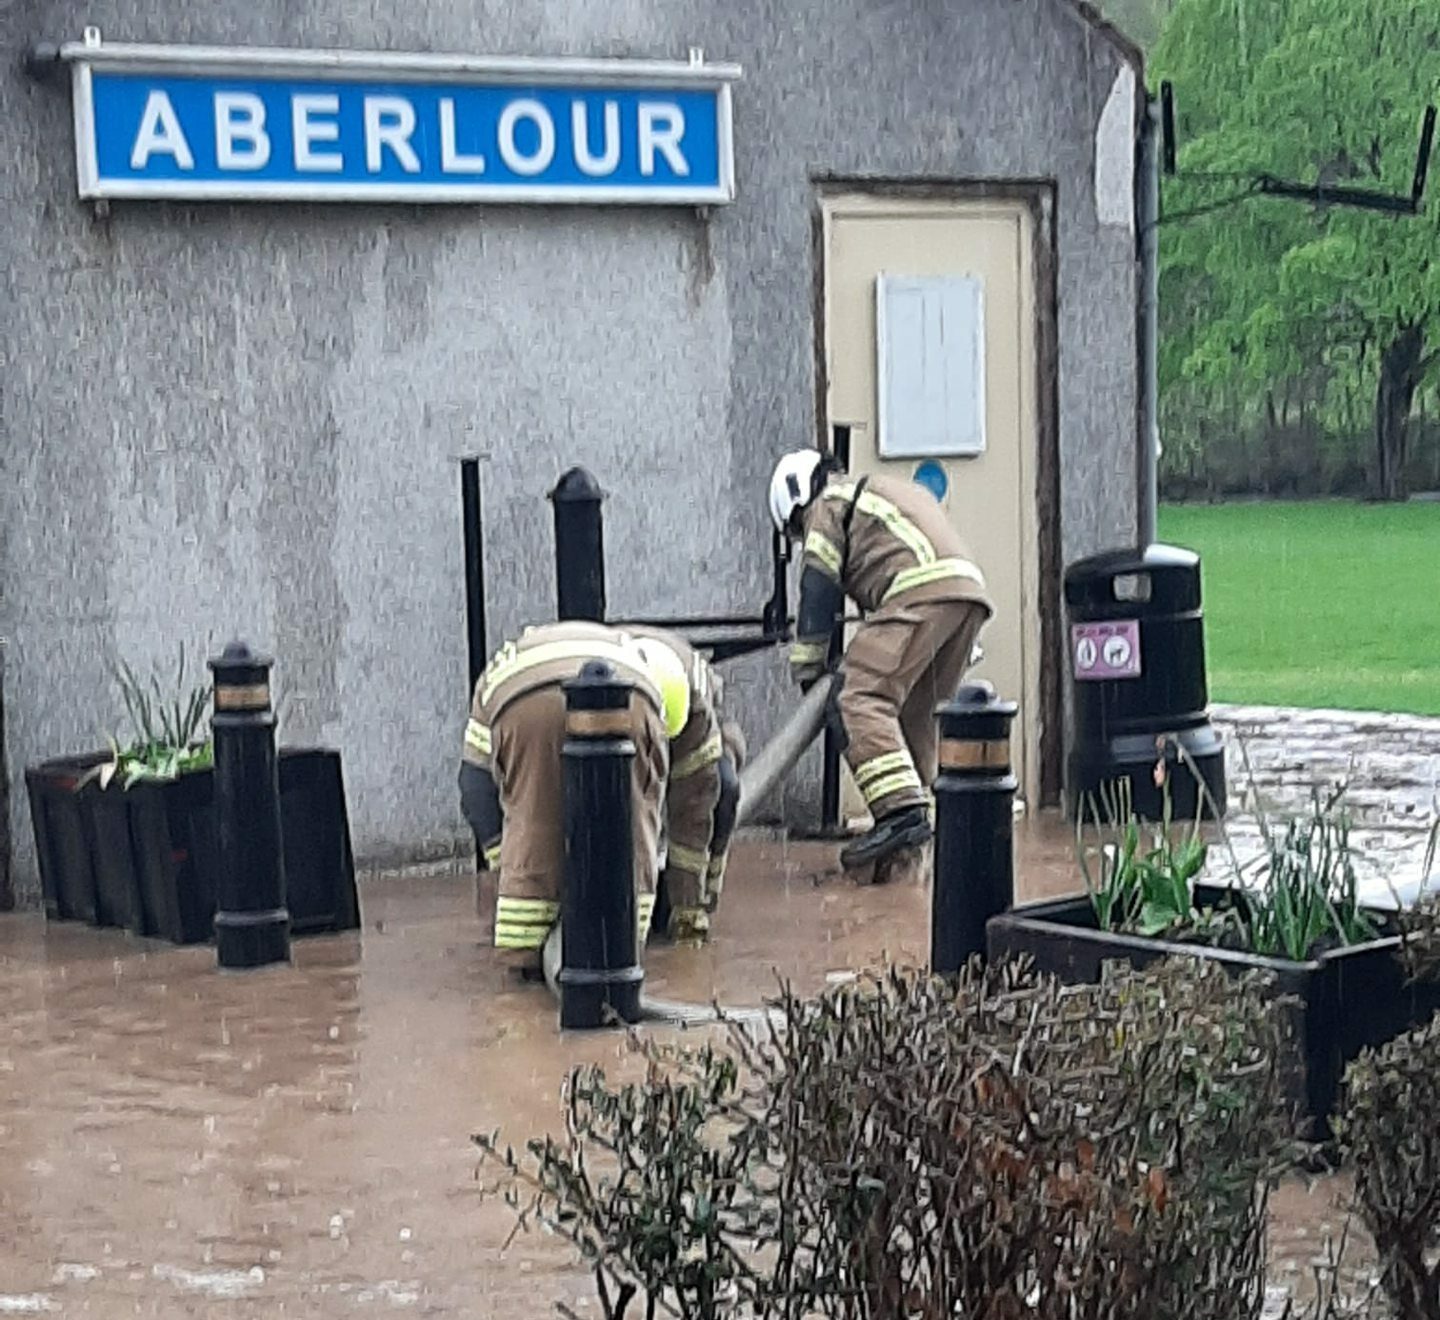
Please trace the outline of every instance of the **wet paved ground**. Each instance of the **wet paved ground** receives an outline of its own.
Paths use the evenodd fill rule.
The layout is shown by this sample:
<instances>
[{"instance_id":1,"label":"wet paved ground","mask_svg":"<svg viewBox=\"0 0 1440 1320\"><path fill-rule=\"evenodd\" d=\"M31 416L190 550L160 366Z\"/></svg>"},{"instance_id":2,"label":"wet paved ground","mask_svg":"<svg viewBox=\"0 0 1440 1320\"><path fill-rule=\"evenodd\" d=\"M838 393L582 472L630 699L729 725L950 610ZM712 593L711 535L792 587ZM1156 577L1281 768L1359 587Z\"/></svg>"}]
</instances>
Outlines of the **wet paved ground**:
<instances>
[{"instance_id":1,"label":"wet paved ground","mask_svg":"<svg viewBox=\"0 0 1440 1320\"><path fill-rule=\"evenodd\" d=\"M1380 906L1392 906L1398 896L1408 900L1425 880L1425 862L1430 834L1440 813L1440 719L1396 715L1219 706L1211 713L1228 742L1227 765L1234 816L1226 828L1243 866L1261 848L1254 807L1255 793L1267 811L1303 809L1312 786L1324 791L1344 782L1349 786L1344 798L1354 824L1352 839L1365 898Z\"/></svg>"},{"instance_id":2,"label":"wet paved ground","mask_svg":"<svg viewBox=\"0 0 1440 1320\"><path fill-rule=\"evenodd\" d=\"M622 1071L638 1062L616 1038L560 1038L547 991L509 981L489 959L468 878L382 879L363 886L364 932L296 942L294 967L235 976L217 973L212 949L179 949L30 916L0 918L0 1313L118 1316L338 1316L403 1309L418 1314L546 1316L557 1290L588 1300L589 1281L573 1279L567 1254L548 1239L523 1240L501 1259L511 1212L479 1197L471 1133L500 1127L517 1142L555 1126L560 1079L579 1060L605 1061ZM833 845L746 845L735 858L725 914L707 951L652 950L649 986L658 997L759 1005L785 974L802 990L820 990L828 973L889 960L919 962L928 947L926 893L917 883L858 890L829 873ZM1063 831L1027 846L1027 871L1053 887L1065 878Z\"/></svg>"},{"instance_id":3,"label":"wet paved ground","mask_svg":"<svg viewBox=\"0 0 1440 1320\"><path fill-rule=\"evenodd\" d=\"M368 879L361 892L366 927L359 934L297 942L293 967L238 976L216 973L211 949L181 949L28 916L0 917L0 1315L154 1316L549 1315L558 1295L595 1314L589 1286L553 1239L523 1238L502 1254L511 1212L481 1197L470 1133L501 1127L516 1142L557 1125L559 1081L576 1061L598 1060L618 1074L638 1068L622 1039L559 1037L547 992L510 981L492 963L468 878ZM784 974L803 992L821 989L829 974L882 961L920 962L926 954L928 899L920 882L857 890L833 874L834 845L743 845L713 943L706 951L652 950L649 988L659 997L758 1005ZM1440 720L1416 741L1390 727L1354 730L1283 719L1344 770L1343 736L1385 776L1363 792L1368 825L1385 824L1384 801L1417 802L1397 829L1381 830L1379 856L1418 858L1423 837L1413 820L1426 809L1440 750ZM1344 1184L1282 1187L1272 1217L1277 1282L1308 1275ZM1070 829L1052 821L1022 824L1018 867L1024 899L1074 891ZM1288 765L1285 748L1260 739L1249 750L1263 789Z\"/></svg>"}]
</instances>

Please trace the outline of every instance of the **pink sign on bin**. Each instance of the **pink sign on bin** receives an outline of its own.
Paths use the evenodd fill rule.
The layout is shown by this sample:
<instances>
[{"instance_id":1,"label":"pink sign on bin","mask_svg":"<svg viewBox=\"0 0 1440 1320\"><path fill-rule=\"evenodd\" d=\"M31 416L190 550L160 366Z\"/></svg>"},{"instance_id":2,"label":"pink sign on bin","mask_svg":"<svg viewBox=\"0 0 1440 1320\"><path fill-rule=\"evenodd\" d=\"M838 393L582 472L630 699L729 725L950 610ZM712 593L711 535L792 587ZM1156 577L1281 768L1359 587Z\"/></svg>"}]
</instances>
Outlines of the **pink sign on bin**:
<instances>
[{"instance_id":1,"label":"pink sign on bin","mask_svg":"<svg viewBox=\"0 0 1440 1320\"><path fill-rule=\"evenodd\" d=\"M1134 620L1074 624L1071 630L1071 650L1075 678L1079 681L1101 681L1138 677L1141 673L1139 622Z\"/></svg>"}]
</instances>

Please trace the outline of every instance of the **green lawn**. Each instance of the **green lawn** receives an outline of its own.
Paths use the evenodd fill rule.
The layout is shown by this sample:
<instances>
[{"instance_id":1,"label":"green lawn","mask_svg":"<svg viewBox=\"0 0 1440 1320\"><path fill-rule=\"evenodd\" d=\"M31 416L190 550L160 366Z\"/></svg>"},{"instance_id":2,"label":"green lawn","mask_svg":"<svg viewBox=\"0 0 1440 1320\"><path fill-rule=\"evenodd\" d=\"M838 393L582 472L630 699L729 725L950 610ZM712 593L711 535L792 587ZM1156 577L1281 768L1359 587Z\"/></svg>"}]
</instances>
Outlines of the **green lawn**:
<instances>
[{"instance_id":1,"label":"green lawn","mask_svg":"<svg viewBox=\"0 0 1440 1320\"><path fill-rule=\"evenodd\" d=\"M1385 506L1319 502L1163 507L1159 519L1159 538L1201 554L1211 697L1217 701L1440 714L1440 503Z\"/></svg>"}]
</instances>

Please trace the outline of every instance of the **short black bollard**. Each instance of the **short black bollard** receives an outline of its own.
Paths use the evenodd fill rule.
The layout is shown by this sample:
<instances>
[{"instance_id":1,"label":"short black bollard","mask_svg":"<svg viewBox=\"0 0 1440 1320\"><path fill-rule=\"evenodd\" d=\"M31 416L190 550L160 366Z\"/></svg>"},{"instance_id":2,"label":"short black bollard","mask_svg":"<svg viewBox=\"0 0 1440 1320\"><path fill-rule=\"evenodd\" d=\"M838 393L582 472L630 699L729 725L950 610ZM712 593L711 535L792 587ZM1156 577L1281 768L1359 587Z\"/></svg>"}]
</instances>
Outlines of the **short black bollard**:
<instances>
[{"instance_id":1,"label":"short black bollard","mask_svg":"<svg viewBox=\"0 0 1440 1320\"><path fill-rule=\"evenodd\" d=\"M235 642L208 664L214 675L214 786L219 854L217 905L214 926L218 963L223 968L254 968L289 960L289 915L286 904L274 714L269 682L272 659L252 654L246 644Z\"/></svg>"},{"instance_id":2,"label":"short black bollard","mask_svg":"<svg viewBox=\"0 0 1440 1320\"><path fill-rule=\"evenodd\" d=\"M631 736L631 688L606 661L591 661L575 679L563 684L566 697L566 737L562 749L566 853L562 911L561 1029L593 1029L607 1024L611 1013L628 1024L639 1020L643 971L639 957L631 802L632 766L637 751Z\"/></svg>"},{"instance_id":3,"label":"short black bollard","mask_svg":"<svg viewBox=\"0 0 1440 1320\"><path fill-rule=\"evenodd\" d=\"M606 601L602 503L604 496L594 476L583 467L573 467L564 473L549 495L554 507L557 601L557 619L562 620L580 620L603 623L605 619Z\"/></svg>"},{"instance_id":4,"label":"short black bollard","mask_svg":"<svg viewBox=\"0 0 1440 1320\"><path fill-rule=\"evenodd\" d=\"M963 684L953 701L939 707L939 772L935 785L935 831L931 926L931 971L946 976L956 975L973 955L985 956L987 921L1012 906L1014 892L1013 803L1018 781L1011 771L1010 727L1017 710L1016 703L999 701L989 683Z\"/></svg>"}]
</instances>

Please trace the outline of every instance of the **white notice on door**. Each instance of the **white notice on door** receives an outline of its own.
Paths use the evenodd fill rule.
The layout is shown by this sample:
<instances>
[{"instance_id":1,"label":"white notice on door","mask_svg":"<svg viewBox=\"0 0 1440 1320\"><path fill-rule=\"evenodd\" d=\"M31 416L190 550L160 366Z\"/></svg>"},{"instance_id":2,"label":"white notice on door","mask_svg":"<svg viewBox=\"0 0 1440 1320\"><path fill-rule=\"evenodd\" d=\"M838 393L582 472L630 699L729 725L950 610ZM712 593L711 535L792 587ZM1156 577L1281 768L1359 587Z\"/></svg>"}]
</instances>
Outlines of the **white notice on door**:
<instances>
[{"instance_id":1,"label":"white notice on door","mask_svg":"<svg viewBox=\"0 0 1440 1320\"><path fill-rule=\"evenodd\" d=\"M879 418L878 453L881 458L955 457L981 455L986 448L983 343L983 288L975 276L920 278L880 274L876 279L877 367Z\"/></svg>"}]
</instances>

